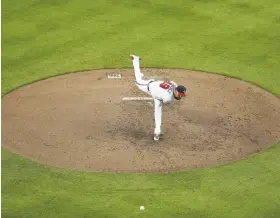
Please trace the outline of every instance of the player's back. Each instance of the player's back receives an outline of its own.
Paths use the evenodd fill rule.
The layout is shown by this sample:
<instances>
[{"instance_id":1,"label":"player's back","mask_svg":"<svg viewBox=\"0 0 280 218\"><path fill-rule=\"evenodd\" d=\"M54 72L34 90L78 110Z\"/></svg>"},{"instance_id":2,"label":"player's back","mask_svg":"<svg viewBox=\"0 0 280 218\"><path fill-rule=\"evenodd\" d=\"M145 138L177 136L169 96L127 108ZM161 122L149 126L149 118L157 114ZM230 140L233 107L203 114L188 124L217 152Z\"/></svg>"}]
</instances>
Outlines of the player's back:
<instances>
[{"instance_id":1,"label":"player's back","mask_svg":"<svg viewBox=\"0 0 280 218\"><path fill-rule=\"evenodd\" d=\"M170 82L162 81L155 81L149 84L149 86L150 92L153 98L164 101L162 102L165 103L169 103L174 100L173 91L173 90L176 85L177 84L172 81Z\"/></svg>"}]
</instances>

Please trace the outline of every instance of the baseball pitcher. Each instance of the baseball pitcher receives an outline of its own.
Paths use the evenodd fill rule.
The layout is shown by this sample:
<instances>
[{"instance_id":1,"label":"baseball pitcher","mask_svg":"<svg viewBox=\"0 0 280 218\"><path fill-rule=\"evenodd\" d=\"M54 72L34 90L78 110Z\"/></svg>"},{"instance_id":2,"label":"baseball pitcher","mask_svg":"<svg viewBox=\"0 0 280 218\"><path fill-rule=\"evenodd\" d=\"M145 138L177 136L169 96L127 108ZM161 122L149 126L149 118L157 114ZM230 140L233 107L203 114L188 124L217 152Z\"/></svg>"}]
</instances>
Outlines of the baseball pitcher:
<instances>
[{"instance_id":1,"label":"baseball pitcher","mask_svg":"<svg viewBox=\"0 0 280 218\"><path fill-rule=\"evenodd\" d=\"M186 95L186 91L187 91L185 87L181 85L177 85L174 81L164 81L155 79L143 80L144 74L140 70L140 57L135 55L130 55L133 64L135 76L135 83L138 88L142 91L150 95L154 100L154 115L155 121L154 138L155 142L159 140L161 132L162 114L162 110L163 104L171 103L174 99L179 100Z\"/></svg>"}]
</instances>

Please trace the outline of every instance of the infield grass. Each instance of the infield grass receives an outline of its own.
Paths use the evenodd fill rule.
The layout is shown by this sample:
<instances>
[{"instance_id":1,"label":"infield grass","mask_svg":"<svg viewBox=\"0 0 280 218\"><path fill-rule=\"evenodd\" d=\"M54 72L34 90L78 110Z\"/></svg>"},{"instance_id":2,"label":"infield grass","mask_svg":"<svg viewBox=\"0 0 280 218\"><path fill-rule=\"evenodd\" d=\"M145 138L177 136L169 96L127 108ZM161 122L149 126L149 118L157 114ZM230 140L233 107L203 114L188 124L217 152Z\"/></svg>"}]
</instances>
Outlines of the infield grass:
<instances>
[{"instance_id":1,"label":"infield grass","mask_svg":"<svg viewBox=\"0 0 280 218\"><path fill-rule=\"evenodd\" d=\"M142 57L141 67L176 67L209 71L234 76L254 83L267 89L275 94L280 95L280 2L276 0L245 0L183 1L179 0L129 1L50 0L46 1L32 0L19 1L13 0L2 0L2 96L19 86L33 81L67 72L97 68L132 67L128 55L133 53ZM206 169L164 174L121 174L80 172L49 167L32 162L2 149L2 217L9 217L165 217L262 218L280 217L280 163L279 159L280 143L273 148L249 158L232 164ZM138 211L141 204L147 208L144 212Z\"/></svg>"}]
</instances>

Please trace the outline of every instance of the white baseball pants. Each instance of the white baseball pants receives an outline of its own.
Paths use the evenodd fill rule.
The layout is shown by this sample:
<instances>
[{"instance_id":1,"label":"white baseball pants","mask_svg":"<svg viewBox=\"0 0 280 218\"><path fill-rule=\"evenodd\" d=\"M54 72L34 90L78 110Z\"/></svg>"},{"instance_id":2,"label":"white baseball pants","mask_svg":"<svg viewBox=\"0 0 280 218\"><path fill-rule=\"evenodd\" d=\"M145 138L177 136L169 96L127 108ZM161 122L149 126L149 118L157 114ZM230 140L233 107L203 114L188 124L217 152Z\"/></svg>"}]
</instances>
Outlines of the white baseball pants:
<instances>
[{"instance_id":1,"label":"white baseball pants","mask_svg":"<svg viewBox=\"0 0 280 218\"><path fill-rule=\"evenodd\" d=\"M143 80L144 73L143 75L140 70L140 65L139 58L134 58L133 61L134 71L135 75L136 85L140 90L150 95L152 95L151 94L148 89L148 83L154 80L153 79L145 80ZM161 132L162 112L162 103L160 100L156 99L154 99L154 111L155 123L155 127L154 134L155 134L159 135Z\"/></svg>"}]
</instances>

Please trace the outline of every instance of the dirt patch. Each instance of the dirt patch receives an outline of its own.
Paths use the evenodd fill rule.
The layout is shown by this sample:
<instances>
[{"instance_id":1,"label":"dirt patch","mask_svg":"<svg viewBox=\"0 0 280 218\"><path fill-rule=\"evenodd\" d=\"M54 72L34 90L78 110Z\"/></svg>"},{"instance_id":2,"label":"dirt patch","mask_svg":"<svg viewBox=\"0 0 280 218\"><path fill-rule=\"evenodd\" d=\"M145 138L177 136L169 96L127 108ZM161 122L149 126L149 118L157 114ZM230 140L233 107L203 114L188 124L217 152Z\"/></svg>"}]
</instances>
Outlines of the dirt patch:
<instances>
[{"instance_id":1,"label":"dirt patch","mask_svg":"<svg viewBox=\"0 0 280 218\"><path fill-rule=\"evenodd\" d=\"M110 69L68 74L45 80L22 87L7 95L2 100L2 143L4 147L11 151L41 163L48 164L59 167L91 171L135 172L162 172L205 167L223 163L228 163L247 156L268 147L280 139L280 100L275 96L257 87L242 81L218 75L179 69L142 69L146 76L157 76L171 78L179 84L184 84L189 90L188 97L182 101L176 101L164 107L163 116L163 140L154 143L152 136L154 127L153 114L153 106L145 101L122 101L122 97L139 96L148 97L137 89L134 83L134 75L132 69ZM107 79L107 73L122 73L122 79Z\"/></svg>"}]
</instances>

